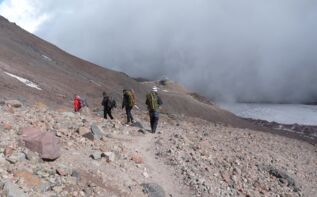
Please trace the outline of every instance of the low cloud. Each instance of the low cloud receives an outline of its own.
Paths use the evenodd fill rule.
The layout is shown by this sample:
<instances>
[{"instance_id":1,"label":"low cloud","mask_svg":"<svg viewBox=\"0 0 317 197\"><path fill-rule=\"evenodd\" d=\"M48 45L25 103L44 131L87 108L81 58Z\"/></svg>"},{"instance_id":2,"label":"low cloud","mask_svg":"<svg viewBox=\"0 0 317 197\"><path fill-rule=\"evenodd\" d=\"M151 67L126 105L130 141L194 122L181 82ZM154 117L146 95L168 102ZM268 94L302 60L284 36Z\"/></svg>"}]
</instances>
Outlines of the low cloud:
<instances>
[{"instance_id":1,"label":"low cloud","mask_svg":"<svg viewBox=\"0 0 317 197\"><path fill-rule=\"evenodd\" d=\"M191 89L217 100L225 101L307 102L317 101L317 11L317 2L309 0L269 0L265 1L255 0L243 0L239 1L229 0L218 1L214 0L162 0L158 1L146 0L136 0L132 1L112 0L96 1L74 0L64 1L58 0L36 1L28 0L36 4L37 16L47 16L47 20L43 21L35 31L36 34L70 52L103 66L126 72L132 76L156 79L165 76L184 84Z\"/></svg>"}]
</instances>

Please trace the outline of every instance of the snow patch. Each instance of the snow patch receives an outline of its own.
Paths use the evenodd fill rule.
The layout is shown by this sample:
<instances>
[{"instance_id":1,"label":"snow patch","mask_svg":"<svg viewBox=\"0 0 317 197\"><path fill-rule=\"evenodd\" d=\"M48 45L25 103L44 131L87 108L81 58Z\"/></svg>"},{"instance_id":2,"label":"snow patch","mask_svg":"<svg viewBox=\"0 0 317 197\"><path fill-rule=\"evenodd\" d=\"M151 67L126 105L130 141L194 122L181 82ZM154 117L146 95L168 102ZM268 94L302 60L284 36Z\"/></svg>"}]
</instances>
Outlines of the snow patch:
<instances>
[{"instance_id":1,"label":"snow patch","mask_svg":"<svg viewBox=\"0 0 317 197\"><path fill-rule=\"evenodd\" d=\"M15 75L7 72L3 72L6 74L9 76L10 76L17 79L18 80L23 83L27 86L32 87L30 88L34 88L38 90L42 90L38 85L29 80Z\"/></svg>"},{"instance_id":2,"label":"snow patch","mask_svg":"<svg viewBox=\"0 0 317 197\"><path fill-rule=\"evenodd\" d=\"M45 55L42 55L43 58L48 61L52 61L53 60L49 57Z\"/></svg>"},{"instance_id":3,"label":"snow patch","mask_svg":"<svg viewBox=\"0 0 317 197\"><path fill-rule=\"evenodd\" d=\"M101 84L98 83L93 80L88 80L92 83L93 83L98 86L101 87Z\"/></svg>"}]
</instances>

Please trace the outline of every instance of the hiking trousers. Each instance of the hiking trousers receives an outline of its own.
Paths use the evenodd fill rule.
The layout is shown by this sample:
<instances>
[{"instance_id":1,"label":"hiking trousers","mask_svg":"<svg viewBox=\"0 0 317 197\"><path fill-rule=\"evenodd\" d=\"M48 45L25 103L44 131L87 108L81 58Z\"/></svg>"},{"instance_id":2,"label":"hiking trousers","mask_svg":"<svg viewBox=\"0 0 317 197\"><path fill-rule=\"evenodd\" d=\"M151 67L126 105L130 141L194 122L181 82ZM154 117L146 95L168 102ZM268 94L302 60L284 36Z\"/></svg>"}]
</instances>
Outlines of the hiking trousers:
<instances>
[{"instance_id":1,"label":"hiking trousers","mask_svg":"<svg viewBox=\"0 0 317 197\"><path fill-rule=\"evenodd\" d=\"M107 115L109 115L110 119L114 119L113 118L112 114L111 109L104 109L104 118L107 119Z\"/></svg>"},{"instance_id":2,"label":"hiking trousers","mask_svg":"<svg viewBox=\"0 0 317 197\"><path fill-rule=\"evenodd\" d=\"M151 111L149 112L150 118L151 129L152 133L155 133L157 128L159 117L159 112Z\"/></svg>"},{"instance_id":3,"label":"hiking trousers","mask_svg":"<svg viewBox=\"0 0 317 197\"><path fill-rule=\"evenodd\" d=\"M132 108L133 107L126 107L125 110L126 108L127 122L127 123L131 123L129 122L133 123L133 117L131 112Z\"/></svg>"}]
</instances>

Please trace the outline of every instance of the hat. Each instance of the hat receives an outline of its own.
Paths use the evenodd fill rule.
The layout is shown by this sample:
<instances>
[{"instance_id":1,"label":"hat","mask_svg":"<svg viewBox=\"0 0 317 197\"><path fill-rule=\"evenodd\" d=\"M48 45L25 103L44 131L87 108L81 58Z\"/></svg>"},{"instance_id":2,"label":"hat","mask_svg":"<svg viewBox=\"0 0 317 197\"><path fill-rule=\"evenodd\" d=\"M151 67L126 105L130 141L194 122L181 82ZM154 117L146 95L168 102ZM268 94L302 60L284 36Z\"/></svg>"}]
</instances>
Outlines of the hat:
<instances>
[{"instance_id":1,"label":"hat","mask_svg":"<svg viewBox=\"0 0 317 197\"><path fill-rule=\"evenodd\" d=\"M158 90L159 89L155 86L153 86L152 90L153 92L157 92Z\"/></svg>"}]
</instances>

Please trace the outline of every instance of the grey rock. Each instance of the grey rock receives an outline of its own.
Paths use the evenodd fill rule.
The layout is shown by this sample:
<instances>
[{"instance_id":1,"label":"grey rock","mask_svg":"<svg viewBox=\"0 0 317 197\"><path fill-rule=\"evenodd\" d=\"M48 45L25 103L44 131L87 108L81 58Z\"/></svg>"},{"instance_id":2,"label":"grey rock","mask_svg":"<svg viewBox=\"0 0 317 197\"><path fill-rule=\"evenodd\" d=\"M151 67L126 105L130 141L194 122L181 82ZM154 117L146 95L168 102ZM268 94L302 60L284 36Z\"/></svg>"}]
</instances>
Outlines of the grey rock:
<instances>
[{"instance_id":1,"label":"grey rock","mask_svg":"<svg viewBox=\"0 0 317 197\"><path fill-rule=\"evenodd\" d=\"M101 151L96 151L94 152L89 156L93 159L96 160L102 159L101 158L103 154Z\"/></svg>"},{"instance_id":2,"label":"grey rock","mask_svg":"<svg viewBox=\"0 0 317 197\"><path fill-rule=\"evenodd\" d=\"M51 190L52 188L52 187L51 183L41 183L39 187L41 192L43 193Z\"/></svg>"},{"instance_id":3,"label":"grey rock","mask_svg":"<svg viewBox=\"0 0 317 197\"><path fill-rule=\"evenodd\" d=\"M105 152L101 155L106 158L107 162L114 162L115 160L115 153L111 152Z\"/></svg>"},{"instance_id":4,"label":"grey rock","mask_svg":"<svg viewBox=\"0 0 317 197\"><path fill-rule=\"evenodd\" d=\"M91 126L91 132L84 135L83 136L91 140L100 140L104 135L104 133L101 127L100 127L95 123L94 122Z\"/></svg>"},{"instance_id":5,"label":"grey rock","mask_svg":"<svg viewBox=\"0 0 317 197\"><path fill-rule=\"evenodd\" d=\"M20 161L22 161L26 160L26 158L25 154L21 152L16 152L18 153L13 153L12 155L5 159L8 161L12 164L14 164Z\"/></svg>"},{"instance_id":6,"label":"grey rock","mask_svg":"<svg viewBox=\"0 0 317 197\"><path fill-rule=\"evenodd\" d=\"M73 170L71 176L76 178L77 182L77 184L80 180L81 179L80 172L79 172L75 170Z\"/></svg>"},{"instance_id":7,"label":"grey rock","mask_svg":"<svg viewBox=\"0 0 317 197\"><path fill-rule=\"evenodd\" d=\"M35 161L33 162L38 161L39 161L40 158L38 153L27 150L24 150L23 152L25 155L26 159L30 161Z\"/></svg>"},{"instance_id":8,"label":"grey rock","mask_svg":"<svg viewBox=\"0 0 317 197\"><path fill-rule=\"evenodd\" d=\"M29 195L27 195L15 184L10 182L6 182L3 189L4 193L7 197L26 197Z\"/></svg>"},{"instance_id":9,"label":"grey rock","mask_svg":"<svg viewBox=\"0 0 317 197\"><path fill-rule=\"evenodd\" d=\"M143 187L143 189L144 193L148 194L149 197L165 197L165 192L163 188L159 185L155 183L145 183L141 184Z\"/></svg>"}]
</instances>

